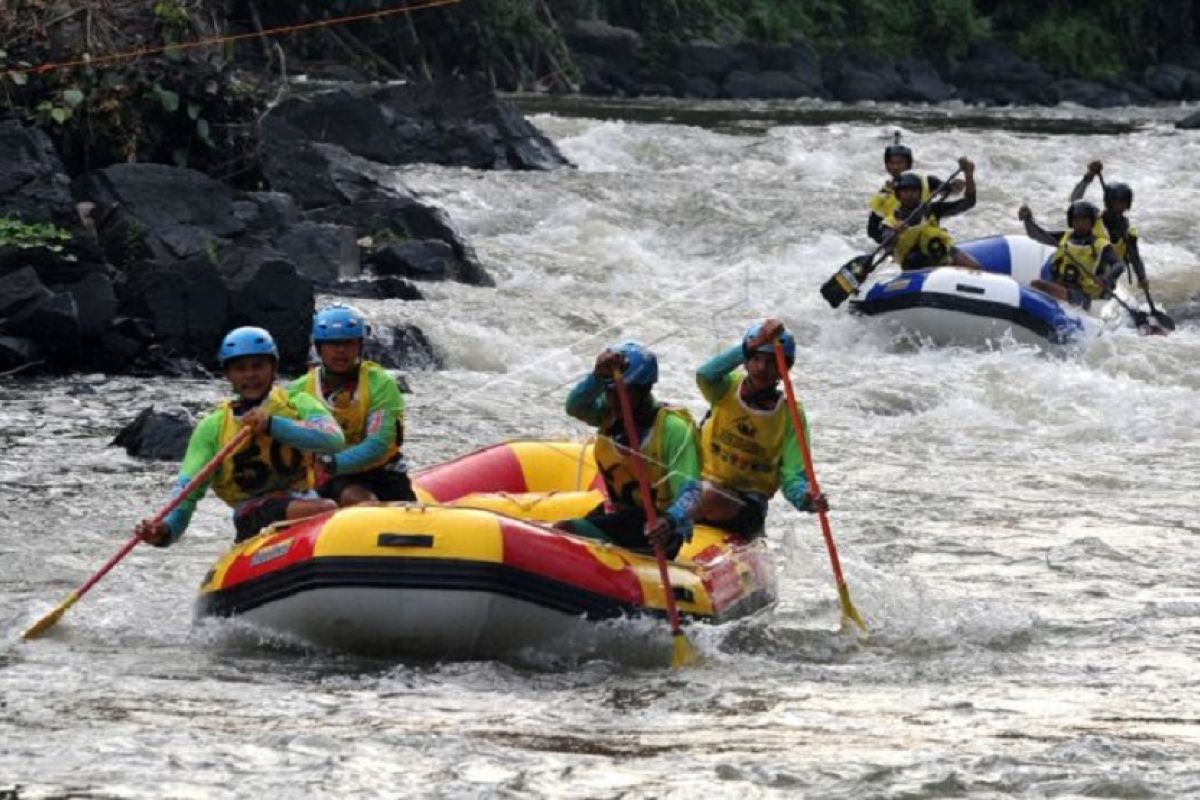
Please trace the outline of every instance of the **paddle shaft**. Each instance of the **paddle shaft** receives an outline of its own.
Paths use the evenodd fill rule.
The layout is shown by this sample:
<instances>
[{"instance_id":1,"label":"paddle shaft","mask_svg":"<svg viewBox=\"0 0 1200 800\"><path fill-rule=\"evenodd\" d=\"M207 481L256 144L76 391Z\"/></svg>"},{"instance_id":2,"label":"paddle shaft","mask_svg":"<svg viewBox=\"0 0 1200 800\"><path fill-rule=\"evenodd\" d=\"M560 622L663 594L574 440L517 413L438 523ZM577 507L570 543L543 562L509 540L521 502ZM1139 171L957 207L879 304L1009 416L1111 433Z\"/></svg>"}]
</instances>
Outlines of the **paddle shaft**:
<instances>
[{"instance_id":1,"label":"paddle shaft","mask_svg":"<svg viewBox=\"0 0 1200 800\"><path fill-rule=\"evenodd\" d=\"M902 222L907 226L919 221L926 208L943 195L949 192L951 183L962 171L961 167L951 174L937 189L930 193L930 197L922 202L908 214ZM870 273L883 259L876 260L876 256L882 253L885 258L896 238L895 234L878 245L868 256L869 267L864 273L864 277Z\"/></svg>"},{"instance_id":2,"label":"paddle shaft","mask_svg":"<svg viewBox=\"0 0 1200 800\"><path fill-rule=\"evenodd\" d=\"M774 348L777 370L780 375L785 392L787 404L792 420L797 442L800 448L811 495L815 498L821 495L805 431L804 422L795 395L782 345L777 341ZM826 511L818 511L823 537L827 548L836 582L840 592L846 587Z\"/></svg>"},{"instance_id":3,"label":"paddle shaft","mask_svg":"<svg viewBox=\"0 0 1200 800\"><path fill-rule=\"evenodd\" d=\"M1160 313L1156 307L1147 284L1144 266L1140 262L1140 256L1137 259L1139 263L1133 265L1138 272L1137 276L1140 282L1152 315L1159 321ZM1107 194L1107 185L1101 173L1095 173L1098 179L1103 193ZM1133 252L1136 257L1137 252L1135 249ZM1166 317L1163 313L1161 316Z\"/></svg>"},{"instance_id":4,"label":"paddle shaft","mask_svg":"<svg viewBox=\"0 0 1200 800\"><path fill-rule=\"evenodd\" d=\"M618 370L613 377L618 397L630 455L638 483L640 497L648 528L656 527L658 520L646 472L628 390ZM679 617L665 555L657 543L651 542L665 596L665 603L672 636L682 636Z\"/></svg>"},{"instance_id":5,"label":"paddle shaft","mask_svg":"<svg viewBox=\"0 0 1200 800\"><path fill-rule=\"evenodd\" d=\"M137 545L142 539L136 532L103 566L53 610L24 632L23 638L32 638L52 626L62 614L77 602ZM153 524L160 523L194 491L204 483L228 456L252 434L252 428L244 427L167 503L152 519Z\"/></svg>"}]
</instances>

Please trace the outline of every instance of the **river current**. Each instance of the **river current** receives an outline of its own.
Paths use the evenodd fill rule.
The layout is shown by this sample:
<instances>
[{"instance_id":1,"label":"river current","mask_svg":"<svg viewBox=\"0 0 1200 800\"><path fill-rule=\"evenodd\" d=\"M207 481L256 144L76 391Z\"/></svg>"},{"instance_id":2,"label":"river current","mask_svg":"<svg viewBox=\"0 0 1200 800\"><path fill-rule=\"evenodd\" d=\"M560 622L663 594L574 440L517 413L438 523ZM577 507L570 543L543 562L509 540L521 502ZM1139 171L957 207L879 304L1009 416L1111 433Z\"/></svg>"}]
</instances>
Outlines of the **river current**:
<instances>
[{"instance_id":1,"label":"river current","mask_svg":"<svg viewBox=\"0 0 1200 800\"><path fill-rule=\"evenodd\" d=\"M838 600L817 521L775 499L768 525L780 586L773 613L689 633L704 662L679 672L664 668L668 637L661 621L601 625L556 648L483 663L405 663L316 651L226 623L193 623L191 606L201 577L232 537L223 505L206 499L182 542L167 552L139 547L40 640L20 643L19 633L88 577L165 498L174 466L134 461L107 443L145 405L184 406L197 413L223 396L221 381L139 380L90 375L0 385L0 797L795 797L843 798L1020 797L1176 798L1200 795L1200 321L1199 134L1172 128L1181 109L925 109L804 104L586 103L527 98L521 102L579 169L549 173L486 173L424 166L396 174L448 211L498 280L496 289L427 283L425 302L362 302L375 323L416 322L447 358L446 371L410 373L408 457L426 465L505 438L585 436L561 409L567 390L605 344L632 337L652 345L661 358L660 396L704 412L692 372L708 356L735 343L749 321L778 314L798 336L796 387L811 419L814 456L850 593L872 632L866 639L839 630ZM1002 343L987 351L921 347L826 306L816 288L838 265L865 248L865 198L883 182L881 151L897 126L917 153L917 169L945 176L961 154L977 162L978 207L946 224L958 238L1021 231L1015 209L1026 201L1046 228L1062 228L1067 195L1090 159L1103 159L1106 179L1131 182L1154 299L1180 323L1172 337L1139 337L1131 328L1066 354Z\"/></svg>"}]
</instances>

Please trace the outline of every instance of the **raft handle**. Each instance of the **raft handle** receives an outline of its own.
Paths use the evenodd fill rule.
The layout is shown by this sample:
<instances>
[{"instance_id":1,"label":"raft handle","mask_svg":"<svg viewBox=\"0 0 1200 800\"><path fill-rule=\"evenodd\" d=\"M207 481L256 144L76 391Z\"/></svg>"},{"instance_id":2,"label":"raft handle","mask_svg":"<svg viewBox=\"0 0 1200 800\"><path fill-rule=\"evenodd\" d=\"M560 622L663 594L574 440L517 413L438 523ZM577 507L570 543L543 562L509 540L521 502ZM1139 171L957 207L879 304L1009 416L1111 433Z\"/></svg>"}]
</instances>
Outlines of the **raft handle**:
<instances>
[{"instance_id":1,"label":"raft handle","mask_svg":"<svg viewBox=\"0 0 1200 800\"><path fill-rule=\"evenodd\" d=\"M429 534L381 533L377 539L377 547L415 547L432 548L434 543L434 536Z\"/></svg>"}]
</instances>

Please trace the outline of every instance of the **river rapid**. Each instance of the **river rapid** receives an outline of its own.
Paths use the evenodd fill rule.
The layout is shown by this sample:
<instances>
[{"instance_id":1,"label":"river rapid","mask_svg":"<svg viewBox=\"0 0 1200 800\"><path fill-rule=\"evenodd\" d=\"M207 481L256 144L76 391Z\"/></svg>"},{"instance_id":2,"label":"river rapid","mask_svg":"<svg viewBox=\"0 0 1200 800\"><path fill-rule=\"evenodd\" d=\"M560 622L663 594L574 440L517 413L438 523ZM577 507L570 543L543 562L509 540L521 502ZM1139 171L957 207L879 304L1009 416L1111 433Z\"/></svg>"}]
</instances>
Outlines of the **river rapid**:
<instances>
[{"instance_id":1,"label":"river rapid","mask_svg":"<svg viewBox=\"0 0 1200 800\"><path fill-rule=\"evenodd\" d=\"M661 360L660 396L704 412L692 372L757 318L778 314L797 335L796 387L811 419L814 455L851 596L872 630L868 639L840 631L837 596L817 521L775 499L768 525L781 591L773 614L689 633L704 663L678 672L664 667L669 640L663 622L633 620L597 627L555 648L482 663L401 663L316 651L226 623L193 623L191 606L201 577L232 537L225 509L214 497L203 502L184 541L167 552L139 547L42 639L22 644L18 634L90 575L165 498L173 465L135 462L107 442L147 404L203 410L222 397L222 382L100 377L0 382L0 797L794 797L846 798L1021 797L1175 798L1200 795L1200 443L1200 229L1196 228L1200 135L1170 127L1181 109L924 109L807 104L594 103L523 98L533 120L580 168L552 173L487 173L421 166L397 174L448 210L498 280L496 289L427 283L425 302L362 302L373 322L416 322L447 358L445 372L409 374L409 461L426 465L505 438L586 435L561 409L569 387L605 344L632 337L653 345ZM1172 337L1140 337L1131 329L1062 355L1003 343L988 351L930 348L898 340L825 304L816 288L842 262L867 248L865 199L883 182L881 151L897 125L917 154L917 169L945 176L961 154L977 162L978 207L946 224L958 238L1020 231L1015 209L1026 201L1045 228L1062 228L1067 195L1091 158L1103 159L1106 179L1131 182L1154 297L1181 325Z\"/></svg>"}]
</instances>

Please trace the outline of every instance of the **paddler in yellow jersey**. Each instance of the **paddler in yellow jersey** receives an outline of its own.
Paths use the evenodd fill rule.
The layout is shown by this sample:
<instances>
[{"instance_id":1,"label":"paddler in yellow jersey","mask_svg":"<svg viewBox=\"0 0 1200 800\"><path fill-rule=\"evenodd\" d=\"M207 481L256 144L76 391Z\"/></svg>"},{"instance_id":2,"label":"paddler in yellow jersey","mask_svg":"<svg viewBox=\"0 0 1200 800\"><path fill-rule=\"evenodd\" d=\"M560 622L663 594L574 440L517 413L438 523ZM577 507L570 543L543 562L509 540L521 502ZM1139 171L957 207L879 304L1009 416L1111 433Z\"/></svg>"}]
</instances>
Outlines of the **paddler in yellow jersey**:
<instances>
[{"instance_id":1,"label":"paddler in yellow jersey","mask_svg":"<svg viewBox=\"0 0 1200 800\"><path fill-rule=\"evenodd\" d=\"M1121 182L1111 182L1103 185L1103 209L1100 218L1117 258L1129 266L1143 292L1149 292L1150 284L1139 249L1140 235L1126 215L1133 203L1133 190L1128 184ZM1093 179L1102 174L1103 163L1097 160L1089 163L1085 175L1074 188L1069 198L1071 202L1082 199Z\"/></svg>"},{"instance_id":2,"label":"paddler in yellow jersey","mask_svg":"<svg viewBox=\"0 0 1200 800\"><path fill-rule=\"evenodd\" d=\"M1091 300L1110 297L1118 279L1125 268L1114 250L1103 225L1098 225L1099 211L1092 203L1078 199L1069 205L1066 216L1069 228L1061 231L1047 231L1038 226L1029 207L1023 204L1018 211L1018 217L1024 224L1027 235L1036 241L1056 248L1049 265L1049 281L1039 279L1031 281L1030 286L1060 300L1086 308L1090 307Z\"/></svg>"},{"instance_id":3,"label":"paddler in yellow jersey","mask_svg":"<svg viewBox=\"0 0 1200 800\"><path fill-rule=\"evenodd\" d=\"M793 335L777 319L767 319L748 328L739 344L711 358L696 371L697 384L711 408L701 430L702 464L702 496L697 521L727 530L749 540L763 534L768 501L782 487L784 495L797 510L812 512L829 510L824 495L812 496L791 416L779 386L780 378L774 353L774 341L780 340L789 369L794 362L796 346Z\"/></svg>"},{"instance_id":4,"label":"paddler in yellow jersey","mask_svg":"<svg viewBox=\"0 0 1200 800\"><path fill-rule=\"evenodd\" d=\"M164 548L181 538L198 502L210 487L232 508L237 542L253 537L266 525L335 510L335 502L318 497L313 490L313 454L336 452L345 442L334 418L316 399L305 397L290 399L284 389L274 386L278 368L278 350L270 334L260 327L239 327L225 336L217 357L236 395L201 420L193 432L175 485L178 493L244 426L254 430L250 439L227 457L210 480L196 490L160 523L144 519L136 529L145 541Z\"/></svg>"},{"instance_id":5,"label":"paddler in yellow jersey","mask_svg":"<svg viewBox=\"0 0 1200 800\"><path fill-rule=\"evenodd\" d=\"M383 367L362 357L368 327L360 312L341 305L322 309L313 316L312 342L320 363L289 385L290 395L307 394L325 405L337 420L346 438L346 448L337 453L318 456L318 493L344 506L367 502L416 500L407 472L407 464L400 451L402 445L405 403L396 381Z\"/></svg>"},{"instance_id":6,"label":"paddler in yellow jersey","mask_svg":"<svg viewBox=\"0 0 1200 800\"><path fill-rule=\"evenodd\" d=\"M895 182L902 174L913 170L914 158L911 148L899 143L900 132L896 131L894 141L885 148L883 158L888 177L884 184L868 201L869 212L867 227L868 236L878 243L882 243L885 231L883 226L884 220L893 217L899 204L896 194ZM925 202L942 186L943 181L935 176L918 174L921 184L920 202ZM962 183L957 179L946 189L949 195L961 190Z\"/></svg>"},{"instance_id":7,"label":"paddler in yellow jersey","mask_svg":"<svg viewBox=\"0 0 1200 800\"><path fill-rule=\"evenodd\" d=\"M884 220L884 241L887 245L895 262L905 271L950 265L976 269L982 268L972 256L956 247L950 234L941 225L942 220L972 209L976 203L975 166L965 155L957 161L964 175L964 193L962 198L954 201L939 200L923 205L921 178L914 173L907 172L898 177L895 182L898 205L891 216Z\"/></svg>"},{"instance_id":8,"label":"paddler in yellow jersey","mask_svg":"<svg viewBox=\"0 0 1200 800\"><path fill-rule=\"evenodd\" d=\"M597 467L605 484L607 500L582 518L560 521L555 526L583 537L609 542L636 552L648 552L652 541L670 558L674 558L685 541L691 538L693 513L699 497L699 453L694 422L687 410L657 401L651 391L659 375L656 355L636 342L627 341L605 350L597 358L594 369L573 388L566 401L567 414L599 429L594 452ZM640 498L637 475L613 376L618 368L629 393L638 442L658 520L658 526L649 530Z\"/></svg>"}]
</instances>

